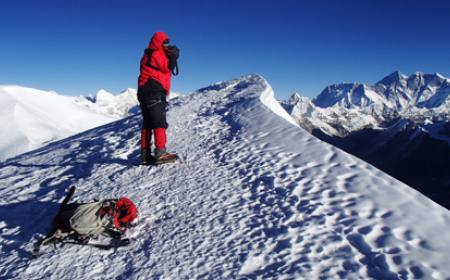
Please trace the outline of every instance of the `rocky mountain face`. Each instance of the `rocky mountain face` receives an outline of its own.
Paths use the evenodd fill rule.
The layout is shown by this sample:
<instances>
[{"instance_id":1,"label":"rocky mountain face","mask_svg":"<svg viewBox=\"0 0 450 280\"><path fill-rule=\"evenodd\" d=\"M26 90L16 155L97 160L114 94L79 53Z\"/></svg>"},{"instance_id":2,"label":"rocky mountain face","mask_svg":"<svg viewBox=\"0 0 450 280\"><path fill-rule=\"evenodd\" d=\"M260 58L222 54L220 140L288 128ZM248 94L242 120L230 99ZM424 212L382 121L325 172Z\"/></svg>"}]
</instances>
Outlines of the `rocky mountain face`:
<instances>
[{"instance_id":1,"label":"rocky mountain face","mask_svg":"<svg viewBox=\"0 0 450 280\"><path fill-rule=\"evenodd\" d=\"M439 74L425 74L418 72L409 76L394 72L373 85L354 83L339 84L328 86L313 100L295 93L284 105L293 118L305 129L317 137L365 160L425 194L433 200L450 209L450 80Z\"/></svg>"}]
</instances>

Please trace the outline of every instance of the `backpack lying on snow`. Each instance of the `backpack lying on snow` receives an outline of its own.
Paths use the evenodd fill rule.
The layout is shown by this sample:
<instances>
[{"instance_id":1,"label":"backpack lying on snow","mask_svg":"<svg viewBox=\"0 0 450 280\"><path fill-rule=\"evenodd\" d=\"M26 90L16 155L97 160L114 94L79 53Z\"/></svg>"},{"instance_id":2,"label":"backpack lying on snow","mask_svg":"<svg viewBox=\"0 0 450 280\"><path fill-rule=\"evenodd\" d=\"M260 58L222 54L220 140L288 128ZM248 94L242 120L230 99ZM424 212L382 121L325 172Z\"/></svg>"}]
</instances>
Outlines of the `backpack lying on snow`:
<instances>
[{"instance_id":1,"label":"backpack lying on snow","mask_svg":"<svg viewBox=\"0 0 450 280\"><path fill-rule=\"evenodd\" d=\"M54 225L62 234L66 233L79 235L77 237L91 237L96 238L103 233L112 231L118 234L124 232L127 228L131 226L133 221L137 219L137 208L131 200L125 197L120 198L89 203L76 203L65 205L55 218Z\"/></svg>"},{"instance_id":2,"label":"backpack lying on snow","mask_svg":"<svg viewBox=\"0 0 450 280\"><path fill-rule=\"evenodd\" d=\"M134 203L129 199L125 197L87 203L68 203L76 187L72 187L62 203L58 212L53 221L53 228L45 238L38 245L34 252L39 252L39 247L53 241L54 243L69 239L72 241L64 243L83 244L90 244L91 239L98 239L101 237L109 237L109 244L94 244L106 249L108 248L127 245L130 240L122 238L126 231L137 223L138 211Z\"/></svg>"}]
</instances>

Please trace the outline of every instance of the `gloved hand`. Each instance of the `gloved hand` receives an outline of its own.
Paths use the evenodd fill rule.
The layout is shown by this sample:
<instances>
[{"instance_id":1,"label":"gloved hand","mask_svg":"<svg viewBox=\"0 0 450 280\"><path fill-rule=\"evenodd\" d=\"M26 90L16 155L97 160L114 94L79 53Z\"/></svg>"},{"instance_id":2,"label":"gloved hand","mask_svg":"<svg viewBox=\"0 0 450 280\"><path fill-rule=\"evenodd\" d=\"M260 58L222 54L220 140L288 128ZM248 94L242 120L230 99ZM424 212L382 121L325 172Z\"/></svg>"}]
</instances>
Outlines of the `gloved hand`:
<instances>
[{"instance_id":1,"label":"gloved hand","mask_svg":"<svg viewBox=\"0 0 450 280\"><path fill-rule=\"evenodd\" d=\"M169 62L169 68L171 71L173 75L178 75L178 67L177 60L179 56L179 49L174 45L170 46L166 49L166 54L168 58Z\"/></svg>"}]
</instances>

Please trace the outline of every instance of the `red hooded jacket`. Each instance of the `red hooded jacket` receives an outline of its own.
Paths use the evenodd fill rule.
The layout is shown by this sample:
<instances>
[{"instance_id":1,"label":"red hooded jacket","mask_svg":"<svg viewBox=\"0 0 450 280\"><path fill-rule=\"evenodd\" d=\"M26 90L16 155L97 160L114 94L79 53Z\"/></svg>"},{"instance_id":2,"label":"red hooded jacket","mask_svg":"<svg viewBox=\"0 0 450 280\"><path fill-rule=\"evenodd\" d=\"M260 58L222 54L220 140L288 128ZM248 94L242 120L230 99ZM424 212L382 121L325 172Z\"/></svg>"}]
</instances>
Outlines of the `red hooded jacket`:
<instances>
[{"instance_id":1,"label":"red hooded jacket","mask_svg":"<svg viewBox=\"0 0 450 280\"><path fill-rule=\"evenodd\" d=\"M171 78L172 74L169 68L169 61L165 52L163 44L164 41L169 38L166 33L162 32L156 32L153 36L149 44L148 49L152 49L150 58L147 51L146 51L140 62L140 74L138 82L139 86L144 86L150 78L158 82L167 92L166 94L168 95L170 91L170 86Z\"/></svg>"}]
</instances>

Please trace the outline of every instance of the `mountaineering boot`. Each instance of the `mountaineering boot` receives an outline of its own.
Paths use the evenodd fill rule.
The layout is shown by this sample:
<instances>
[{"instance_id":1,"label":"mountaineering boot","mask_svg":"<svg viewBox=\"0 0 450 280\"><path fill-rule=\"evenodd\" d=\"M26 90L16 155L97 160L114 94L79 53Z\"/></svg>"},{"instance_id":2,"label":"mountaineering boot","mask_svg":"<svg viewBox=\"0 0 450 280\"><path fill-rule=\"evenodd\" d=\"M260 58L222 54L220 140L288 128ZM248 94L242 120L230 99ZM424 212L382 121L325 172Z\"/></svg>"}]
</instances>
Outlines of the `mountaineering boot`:
<instances>
[{"instance_id":1,"label":"mountaineering boot","mask_svg":"<svg viewBox=\"0 0 450 280\"><path fill-rule=\"evenodd\" d=\"M146 149L141 149L141 164L144 165L149 165L150 163L150 161L151 153L149 148L144 148Z\"/></svg>"},{"instance_id":2,"label":"mountaineering boot","mask_svg":"<svg viewBox=\"0 0 450 280\"><path fill-rule=\"evenodd\" d=\"M167 152L166 149L155 149L155 156L154 154L155 159L155 163L158 164L173 162L177 160L178 158L177 154Z\"/></svg>"}]
</instances>

